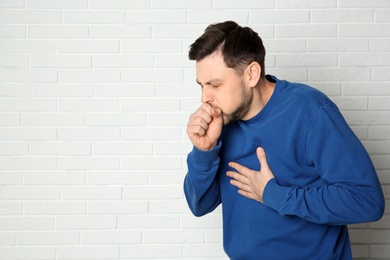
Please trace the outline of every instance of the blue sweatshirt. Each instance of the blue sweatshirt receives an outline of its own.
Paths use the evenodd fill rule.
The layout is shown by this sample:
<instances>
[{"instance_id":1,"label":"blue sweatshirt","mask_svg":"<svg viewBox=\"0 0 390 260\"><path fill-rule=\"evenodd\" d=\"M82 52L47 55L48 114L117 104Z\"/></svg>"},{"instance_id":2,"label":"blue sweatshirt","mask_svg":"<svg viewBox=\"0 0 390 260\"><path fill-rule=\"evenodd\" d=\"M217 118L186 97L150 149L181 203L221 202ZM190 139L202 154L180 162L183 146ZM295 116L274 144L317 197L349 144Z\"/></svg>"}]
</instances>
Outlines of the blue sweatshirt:
<instances>
[{"instance_id":1,"label":"blue sweatshirt","mask_svg":"<svg viewBox=\"0 0 390 260\"><path fill-rule=\"evenodd\" d=\"M194 147L187 157L188 171L184 183L184 190L189 207L195 216L201 216L213 211L222 202L224 250L232 260L283 259L321 259L352 259L347 224L375 221L382 217L384 210L384 196L374 168L369 156L359 140L349 127L334 103L321 92L306 85L279 80L272 76L266 76L269 81L276 82L275 91L266 105L259 114L247 121L240 121L224 126L218 145L210 151L202 151ZM275 176L265 187L263 198L264 204L239 195L236 188L230 184L230 177L226 176L229 162L237 162L256 171L261 167L256 155L256 148L260 146L264 148L269 166Z\"/></svg>"}]
</instances>

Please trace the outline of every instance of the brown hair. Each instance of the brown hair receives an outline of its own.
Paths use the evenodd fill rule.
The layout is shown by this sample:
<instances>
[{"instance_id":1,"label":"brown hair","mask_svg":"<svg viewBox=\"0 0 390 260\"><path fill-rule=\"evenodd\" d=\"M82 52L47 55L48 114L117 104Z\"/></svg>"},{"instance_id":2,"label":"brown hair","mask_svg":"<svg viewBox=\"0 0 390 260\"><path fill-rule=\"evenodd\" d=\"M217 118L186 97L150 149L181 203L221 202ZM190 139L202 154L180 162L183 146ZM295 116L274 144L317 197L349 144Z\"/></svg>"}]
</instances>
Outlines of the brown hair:
<instances>
[{"instance_id":1,"label":"brown hair","mask_svg":"<svg viewBox=\"0 0 390 260\"><path fill-rule=\"evenodd\" d=\"M233 68L238 75L242 75L246 66L255 61L259 63L261 67L261 77L265 77L265 72L264 63L266 52L261 39L257 33L248 27L241 27L236 22L230 21L209 25L201 36L190 46L189 55L189 59L199 61L216 51L220 49L225 63L229 68Z\"/></svg>"}]
</instances>

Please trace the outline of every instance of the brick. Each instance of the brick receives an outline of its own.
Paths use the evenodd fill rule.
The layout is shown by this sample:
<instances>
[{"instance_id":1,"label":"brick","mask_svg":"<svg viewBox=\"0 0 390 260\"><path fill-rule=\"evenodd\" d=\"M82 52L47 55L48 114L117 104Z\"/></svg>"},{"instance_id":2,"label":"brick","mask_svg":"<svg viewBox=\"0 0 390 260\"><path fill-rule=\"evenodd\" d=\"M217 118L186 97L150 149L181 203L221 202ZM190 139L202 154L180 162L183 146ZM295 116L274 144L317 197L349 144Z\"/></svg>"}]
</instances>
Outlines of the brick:
<instances>
[{"instance_id":1,"label":"brick","mask_svg":"<svg viewBox=\"0 0 390 260\"><path fill-rule=\"evenodd\" d=\"M155 89L154 84L145 84L141 83L139 84L125 83L119 84L101 84L95 85L95 95L98 97L123 97L121 98L128 97L150 97L155 96Z\"/></svg>"},{"instance_id":2,"label":"brick","mask_svg":"<svg viewBox=\"0 0 390 260\"><path fill-rule=\"evenodd\" d=\"M183 45L182 41L178 40L159 40L143 39L140 37L138 37L142 39L125 40L121 41L121 53L129 53L138 54L142 53L149 54L153 53L157 54L161 54L161 49L163 45L164 50L164 54L173 53L181 53L183 49Z\"/></svg>"},{"instance_id":3,"label":"brick","mask_svg":"<svg viewBox=\"0 0 390 260\"><path fill-rule=\"evenodd\" d=\"M372 245L370 246L371 250L371 256L380 259L387 259L390 254L390 246L388 245Z\"/></svg>"},{"instance_id":4,"label":"brick","mask_svg":"<svg viewBox=\"0 0 390 260\"><path fill-rule=\"evenodd\" d=\"M369 102L369 100L368 99L363 97L361 98L350 98L352 97L347 98L341 97L337 97L339 98L333 98L333 100L342 112L343 111L351 110L354 111L360 111L360 110L364 111L368 110Z\"/></svg>"},{"instance_id":5,"label":"brick","mask_svg":"<svg viewBox=\"0 0 390 260\"><path fill-rule=\"evenodd\" d=\"M89 126L136 126L145 125L146 123L146 115L144 114L128 114L120 113L122 114L116 113L106 113L102 114L88 114L86 118L86 125Z\"/></svg>"},{"instance_id":6,"label":"brick","mask_svg":"<svg viewBox=\"0 0 390 260\"><path fill-rule=\"evenodd\" d=\"M356 23L373 22L374 18L374 11L369 9L345 9L337 10L331 9L333 10L312 10L311 12L312 18L312 22L317 23Z\"/></svg>"},{"instance_id":7,"label":"brick","mask_svg":"<svg viewBox=\"0 0 390 260\"><path fill-rule=\"evenodd\" d=\"M21 173L7 172L0 172L0 185L22 185L23 179L22 181L23 176Z\"/></svg>"},{"instance_id":8,"label":"brick","mask_svg":"<svg viewBox=\"0 0 390 260\"><path fill-rule=\"evenodd\" d=\"M123 129L121 134L122 140L127 141L154 141L181 140L181 129L179 128L167 127L168 128L152 127L139 127L137 128L129 128Z\"/></svg>"},{"instance_id":9,"label":"brick","mask_svg":"<svg viewBox=\"0 0 390 260\"><path fill-rule=\"evenodd\" d=\"M117 224L116 216L60 216L56 218L56 228L59 230L96 230L115 229Z\"/></svg>"},{"instance_id":10,"label":"brick","mask_svg":"<svg viewBox=\"0 0 390 260\"><path fill-rule=\"evenodd\" d=\"M29 26L28 35L29 38L54 39L67 39L71 38L78 39L88 38L88 26L60 25L33 25Z\"/></svg>"},{"instance_id":11,"label":"brick","mask_svg":"<svg viewBox=\"0 0 390 260\"><path fill-rule=\"evenodd\" d=\"M183 165L182 158L180 157L170 157L164 156L166 157L159 156L161 157L136 157L124 158L122 162L122 168L125 170L178 170L183 168L182 163Z\"/></svg>"},{"instance_id":12,"label":"brick","mask_svg":"<svg viewBox=\"0 0 390 260\"><path fill-rule=\"evenodd\" d=\"M98 215L107 214L117 214L121 215L125 214L129 215L140 214L146 214L148 210L148 205L147 201L89 201L88 204L88 210L89 214L100 214Z\"/></svg>"},{"instance_id":13,"label":"brick","mask_svg":"<svg viewBox=\"0 0 390 260\"><path fill-rule=\"evenodd\" d=\"M275 7L275 1L271 0L265 0L260 3L259 1L253 0L246 0L240 1L240 2L239 6L236 1L232 0L214 0L213 3L213 8L216 9L260 9L258 8L265 9L271 9Z\"/></svg>"},{"instance_id":14,"label":"brick","mask_svg":"<svg viewBox=\"0 0 390 260\"><path fill-rule=\"evenodd\" d=\"M162 186L156 186L146 185L148 186L140 185L136 185L138 186L124 187L123 191L123 195L124 199L128 199L132 200L137 199L147 199L151 200L156 199L179 199L183 197L182 186L174 186L170 185Z\"/></svg>"},{"instance_id":15,"label":"brick","mask_svg":"<svg viewBox=\"0 0 390 260\"><path fill-rule=\"evenodd\" d=\"M0 82L57 82L58 80L58 73L56 70L40 69L1 69L0 72Z\"/></svg>"},{"instance_id":16,"label":"brick","mask_svg":"<svg viewBox=\"0 0 390 260\"><path fill-rule=\"evenodd\" d=\"M57 253L59 259L114 259L119 257L119 246L67 246L57 248L58 252Z\"/></svg>"},{"instance_id":17,"label":"brick","mask_svg":"<svg viewBox=\"0 0 390 260\"><path fill-rule=\"evenodd\" d=\"M80 126L84 124L84 115L77 113L24 113L21 120L24 126Z\"/></svg>"},{"instance_id":18,"label":"brick","mask_svg":"<svg viewBox=\"0 0 390 260\"><path fill-rule=\"evenodd\" d=\"M0 143L0 155L26 155L30 152L29 151L28 143Z\"/></svg>"},{"instance_id":19,"label":"brick","mask_svg":"<svg viewBox=\"0 0 390 260\"><path fill-rule=\"evenodd\" d=\"M71 69L73 70L64 70L60 71L60 73L59 78L60 82L71 83L69 82L82 83L106 82L119 82L120 80L120 71L114 70L102 70L98 69L88 70L75 70Z\"/></svg>"},{"instance_id":20,"label":"brick","mask_svg":"<svg viewBox=\"0 0 390 260\"><path fill-rule=\"evenodd\" d=\"M63 11L63 18L64 24L125 24L125 12L121 11Z\"/></svg>"},{"instance_id":21,"label":"brick","mask_svg":"<svg viewBox=\"0 0 390 260\"><path fill-rule=\"evenodd\" d=\"M23 8L24 6L24 0L4 0L0 2L0 8Z\"/></svg>"},{"instance_id":22,"label":"brick","mask_svg":"<svg viewBox=\"0 0 390 260\"><path fill-rule=\"evenodd\" d=\"M116 26L108 25L91 25L90 28L90 38L95 39L147 39L151 38L151 27L143 25L114 25Z\"/></svg>"},{"instance_id":23,"label":"brick","mask_svg":"<svg viewBox=\"0 0 390 260\"><path fill-rule=\"evenodd\" d=\"M327 81L331 79L333 81L345 81L349 80L354 81L366 81L370 80L371 76L370 69L366 68L361 68L310 68L309 71L309 76L310 80L315 81Z\"/></svg>"},{"instance_id":24,"label":"brick","mask_svg":"<svg viewBox=\"0 0 390 260\"><path fill-rule=\"evenodd\" d=\"M126 171L128 172L99 172L89 173L87 176L87 183L90 185L144 185L148 183L148 174L144 172L132 172Z\"/></svg>"},{"instance_id":25,"label":"brick","mask_svg":"<svg viewBox=\"0 0 390 260\"><path fill-rule=\"evenodd\" d=\"M23 212L23 203L21 202L17 202L12 201L14 202L0 202L0 214L3 218L4 215L21 215Z\"/></svg>"},{"instance_id":26,"label":"brick","mask_svg":"<svg viewBox=\"0 0 390 260\"><path fill-rule=\"evenodd\" d=\"M152 98L154 99L146 98L131 98L129 99L122 99L121 102L121 110L124 111L134 111L132 112L139 111L176 111L180 110L180 99L168 98Z\"/></svg>"},{"instance_id":27,"label":"brick","mask_svg":"<svg viewBox=\"0 0 390 260\"><path fill-rule=\"evenodd\" d=\"M113 128L62 128L59 132L59 140L66 141L114 141L119 140L120 134L120 133L119 129Z\"/></svg>"},{"instance_id":28,"label":"brick","mask_svg":"<svg viewBox=\"0 0 390 260\"><path fill-rule=\"evenodd\" d=\"M170 200L164 199L166 200L150 200L149 203L149 212L152 214L189 214L190 212L188 208L188 204L182 198L181 200L175 199Z\"/></svg>"},{"instance_id":29,"label":"brick","mask_svg":"<svg viewBox=\"0 0 390 260\"><path fill-rule=\"evenodd\" d=\"M18 39L0 39L0 52L4 53L5 52L28 53L55 53L56 51L56 42L53 40L46 40Z\"/></svg>"},{"instance_id":30,"label":"brick","mask_svg":"<svg viewBox=\"0 0 390 260\"><path fill-rule=\"evenodd\" d=\"M61 197L61 192L60 188L46 187L0 187L0 191L1 197L4 200L44 200L42 199L49 200L60 199Z\"/></svg>"},{"instance_id":31,"label":"brick","mask_svg":"<svg viewBox=\"0 0 390 260\"><path fill-rule=\"evenodd\" d=\"M103 245L116 244L114 245L123 244L138 244L142 242L143 236L142 231L82 231L81 235L82 237L82 243L85 245L95 245L99 244Z\"/></svg>"},{"instance_id":32,"label":"brick","mask_svg":"<svg viewBox=\"0 0 390 260\"><path fill-rule=\"evenodd\" d=\"M21 128L15 128L11 127L13 128L4 128L0 129L0 141L48 141L52 140L52 141L57 139L57 130L53 128L29 128L25 127Z\"/></svg>"},{"instance_id":33,"label":"brick","mask_svg":"<svg viewBox=\"0 0 390 260\"><path fill-rule=\"evenodd\" d=\"M0 54L0 67L5 68L27 68L29 65L29 57L26 55L5 54Z\"/></svg>"},{"instance_id":34,"label":"brick","mask_svg":"<svg viewBox=\"0 0 390 260\"><path fill-rule=\"evenodd\" d=\"M26 7L32 9L84 9L88 8L88 0L58 0L54 1L48 0L27 0L26 3Z\"/></svg>"},{"instance_id":35,"label":"brick","mask_svg":"<svg viewBox=\"0 0 390 260\"><path fill-rule=\"evenodd\" d=\"M373 68L372 71L372 77L373 81L389 81L390 79L390 74L388 72L388 68Z\"/></svg>"},{"instance_id":36,"label":"brick","mask_svg":"<svg viewBox=\"0 0 390 260\"><path fill-rule=\"evenodd\" d=\"M389 66L390 64L390 52L389 54L385 53L356 53L352 54L340 54L339 56L340 62L340 66L359 66L370 67Z\"/></svg>"},{"instance_id":37,"label":"brick","mask_svg":"<svg viewBox=\"0 0 390 260\"><path fill-rule=\"evenodd\" d=\"M0 235L0 245L3 246L15 246L16 244L16 233L12 232L2 232Z\"/></svg>"},{"instance_id":38,"label":"brick","mask_svg":"<svg viewBox=\"0 0 390 260\"><path fill-rule=\"evenodd\" d=\"M120 199L122 195L121 188L119 187L66 187L64 188L63 189L63 198L66 200L105 200Z\"/></svg>"},{"instance_id":39,"label":"brick","mask_svg":"<svg viewBox=\"0 0 390 260\"><path fill-rule=\"evenodd\" d=\"M363 0L339 0L339 7L344 8L348 7L349 8L369 8L376 7L381 8L386 7L390 7L390 3L386 1L380 0L365 1Z\"/></svg>"},{"instance_id":40,"label":"brick","mask_svg":"<svg viewBox=\"0 0 390 260\"><path fill-rule=\"evenodd\" d=\"M155 145L155 153L158 155L180 155L187 154L192 148L192 144L189 142L181 142L167 141L165 142L156 142ZM186 124L187 123L183 124L186 125Z\"/></svg>"},{"instance_id":41,"label":"brick","mask_svg":"<svg viewBox=\"0 0 390 260\"><path fill-rule=\"evenodd\" d=\"M56 248L52 247L41 247L39 246L35 247L23 246L19 246L17 247L6 247L0 248L0 255L5 259L10 259L27 260L31 259L32 255L35 259L48 260L55 259L56 255Z\"/></svg>"},{"instance_id":42,"label":"brick","mask_svg":"<svg viewBox=\"0 0 390 260\"><path fill-rule=\"evenodd\" d=\"M389 52L390 50L390 39L384 38L374 38L370 39L370 51L379 52Z\"/></svg>"},{"instance_id":43,"label":"brick","mask_svg":"<svg viewBox=\"0 0 390 260\"><path fill-rule=\"evenodd\" d=\"M205 25L194 25L190 24L192 25L156 25L152 27L152 39L191 39L191 42L202 34L205 28Z\"/></svg>"},{"instance_id":44,"label":"brick","mask_svg":"<svg viewBox=\"0 0 390 260\"><path fill-rule=\"evenodd\" d=\"M189 10L188 19L190 24L209 24L217 22L215 21L220 21L233 20L239 24L243 24L247 22L248 20L249 15L247 11L236 10L232 10L234 11L222 9L224 10L219 10L218 12L206 10L198 11L200 10L190 11Z\"/></svg>"},{"instance_id":45,"label":"brick","mask_svg":"<svg viewBox=\"0 0 390 260\"><path fill-rule=\"evenodd\" d=\"M373 110L377 110L381 111L386 110L390 110L390 102L389 104L390 98L388 97L371 97L370 100L370 109Z\"/></svg>"},{"instance_id":46,"label":"brick","mask_svg":"<svg viewBox=\"0 0 390 260\"><path fill-rule=\"evenodd\" d=\"M319 24L305 24L303 25L280 25L276 26L276 37L279 38L320 38L335 37L337 34L337 25Z\"/></svg>"},{"instance_id":47,"label":"brick","mask_svg":"<svg viewBox=\"0 0 390 260\"><path fill-rule=\"evenodd\" d=\"M118 215L118 229L140 229L144 230L155 229L178 229L180 225L180 217L177 215L145 215L141 214L139 215L133 214L135 215Z\"/></svg>"},{"instance_id":48,"label":"brick","mask_svg":"<svg viewBox=\"0 0 390 260\"><path fill-rule=\"evenodd\" d=\"M122 54L118 55L98 55L94 57L94 61L93 63L94 67L99 68L153 68L154 64L154 57L150 55L151 56L143 55L125 55Z\"/></svg>"},{"instance_id":49,"label":"brick","mask_svg":"<svg viewBox=\"0 0 390 260\"><path fill-rule=\"evenodd\" d=\"M59 110L68 112L73 111L96 112L111 112L118 111L119 109L119 104L118 100L114 99L99 98L95 99L87 98L75 98L73 99L64 99L60 100L59 105Z\"/></svg>"},{"instance_id":50,"label":"brick","mask_svg":"<svg viewBox=\"0 0 390 260\"><path fill-rule=\"evenodd\" d=\"M308 42L308 50L311 52L347 52L368 51L369 47L369 41L366 39L309 39Z\"/></svg>"},{"instance_id":51,"label":"brick","mask_svg":"<svg viewBox=\"0 0 390 260\"><path fill-rule=\"evenodd\" d=\"M156 68L172 68L183 67L192 68L193 66L193 62L188 59L187 55L179 54L177 55L157 55L155 59L157 60L155 62Z\"/></svg>"},{"instance_id":52,"label":"brick","mask_svg":"<svg viewBox=\"0 0 390 260\"><path fill-rule=\"evenodd\" d=\"M262 24L266 23L277 24L281 24L302 23L310 23L310 10L293 10L289 11L283 10L264 10L260 11L256 10L254 11L250 11L250 16L249 20L251 24Z\"/></svg>"},{"instance_id":53,"label":"brick","mask_svg":"<svg viewBox=\"0 0 390 260\"><path fill-rule=\"evenodd\" d=\"M120 162L119 158L107 157L84 157L81 161L79 157L62 157L60 158L59 159L59 169L62 170L119 170L120 166Z\"/></svg>"},{"instance_id":54,"label":"brick","mask_svg":"<svg viewBox=\"0 0 390 260\"><path fill-rule=\"evenodd\" d=\"M38 83L33 85L32 92L32 96L41 97L90 97L94 96L94 89L93 84L85 83L86 84L73 83L75 84L69 83L70 84L64 83L58 83L54 84L48 83Z\"/></svg>"},{"instance_id":55,"label":"brick","mask_svg":"<svg viewBox=\"0 0 390 260\"><path fill-rule=\"evenodd\" d=\"M31 55L31 67L34 68L92 68L92 60L91 56L81 55Z\"/></svg>"},{"instance_id":56,"label":"brick","mask_svg":"<svg viewBox=\"0 0 390 260\"><path fill-rule=\"evenodd\" d=\"M25 184L30 185L81 185L85 184L85 173L79 172L54 172L48 171L50 172L29 172L24 174L24 180Z\"/></svg>"},{"instance_id":57,"label":"brick","mask_svg":"<svg viewBox=\"0 0 390 260\"><path fill-rule=\"evenodd\" d=\"M279 0L277 1L276 2L276 6L278 9L282 9L286 8L291 9L295 9L298 7L302 9L319 8L333 8L337 7L337 1L335 0L326 1L326 2L319 0L301 0L293 2L288 0Z\"/></svg>"},{"instance_id":58,"label":"brick","mask_svg":"<svg viewBox=\"0 0 390 260\"><path fill-rule=\"evenodd\" d=\"M186 125L186 124L188 120L188 115L183 113L177 114L179 113L150 113L148 117L148 125L153 126L181 126Z\"/></svg>"},{"instance_id":59,"label":"brick","mask_svg":"<svg viewBox=\"0 0 390 260\"><path fill-rule=\"evenodd\" d=\"M60 231L53 232L20 232L18 235L18 244L21 245L75 245L80 243L80 237L79 232L72 231L68 232Z\"/></svg>"},{"instance_id":60,"label":"brick","mask_svg":"<svg viewBox=\"0 0 390 260\"><path fill-rule=\"evenodd\" d=\"M179 82L183 80L183 76L180 70L174 69L135 69L131 70L122 70L121 78L123 82L129 82L150 83L173 82Z\"/></svg>"},{"instance_id":61,"label":"brick","mask_svg":"<svg viewBox=\"0 0 390 260\"><path fill-rule=\"evenodd\" d=\"M70 40L60 40L58 43L58 53L79 53L83 54L90 53L100 53L98 54L107 53L119 53L119 42L110 40L76 40L78 41Z\"/></svg>"},{"instance_id":62,"label":"brick","mask_svg":"<svg viewBox=\"0 0 390 260\"><path fill-rule=\"evenodd\" d=\"M276 63L277 67L330 67L338 65L338 54L286 54L280 55L282 54L276 56Z\"/></svg>"},{"instance_id":63,"label":"brick","mask_svg":"<svg viewBox=\"0 0 390 260\"><path fill-rule=\"evenodd\" d=\"M57 24L61 23L62 19L62 15L60 11L26 10L5 10L7 11L0 10L0 23L5 24L11 23L34 24Z\"/></svg>"},{"instance_id":64,"label":"brick","mask_svg":"<svg viewBox=\"0 0 390 260\"><path fill-rule=\"evenodd\" d=\"M194 230L190 229L186 230L180 229L182 230L145 230L143 233L143 239L145 244L176 244L197 243L204 243L204 230Z\"/></svg>"},{"instance_id":65,"label":"brick","mask_svg":"<svg viewBox=\"0 0 390 260\"><path fill-rule=\"evenodd\" d=\"M390 19L389 17L390 13L390 9L388 8L381 8L383 9L379 9L375 10L375 21L379 23L384 22L388 23L389 21L390 23Z\"/></svg>"},{"instance_id":66,"label":"brick","mask_svg":"<svg viewBox=\"0 0 390 260\"><path fill-rule=\"evenodd\" d=\"M292 53L305 52L307 49L306 44L307 46L306 40L298 39L299 40L293 39L265 39L264 38L263 43L268 54L273 53Z\"/></svg>"},{"instance_id":67,"label":"brick","mask_svg":"<svg viewBox=\"0 0 390 260\"><path fill-rule=\"evenodd\" d=\"M375 96L386 95L390 95L390 90L387 83L381 83L363 82L365 83L355 82L351 83L345 82L347 83L343 83L343 94L347 96Z\"/></svg>"},{"instance_id":68,"label":"brick","mask_svg":"<svg viewBox=\"0 0 390 260\"><path fill-rule=\"evenodd\" d=\"M153 171L149 174L150 176L150 184L153 185L182 185L185 173L182 171L162 171L156 170L158 171Z\"/></svg>"},{"instance_id":69,"label":"brick","mask_svg":"<svg viewBox=\"0 0 390 260\"><path fill-rule=\"evenodd\" d=\"M82 202L56 201L25 201L24 204L24 213L27 215L84 215L87 211L87 207L86 202Z\"/></svg>"},{"instance_id":70,"label":"brick","mask_svg":"<svg viewBox=\"0 0 390 260\"><path fill-rule=\"evenodd\" d=\"M9 230L22 230L26 231L29 230L53 230L54 228L54 218L50 217L29 217L13 216L11 217L2 217L1 220L0 224L0 228L2 231ZM4 256L3 254L0 255Z\"/></svg>"},{"instance_id":71,"label":"brick","mask_svg":"<svg viewBox=\"0 0 390 260\"><path fill-rule=\"evenodd\" d=\"M128 9L133 10L140 9L138 10L146 9L150 9L150 3L149 1L137 0L130 1L124 0L112 0L108 2L104 0L91 0L90 3L90 7L93 9L119 9L124 10Z\"/></svg>"},{"instance_id":72,"label":"brick","mask_svg":"<svg viewBox=\"0 0 390 260\"><path fill-rule=\"evenodd\" d=\"M226 255L221 245L219 244L192 244L190 245L184 245L183 250L185 258L186 257L203 258L208 256L211 257L219 258L226 257Z\"/></svg>"},{"instance_id":73,"label":"brick","mask_svg":"<svg viewBox=\"0 0 390 260\"><path fill-rule=\"evenodd\" d=\"M25 38L26 34L26 28L25 26L17 25L0 25L0 38Z\"/></svg>"},{"instance_id":74,"label":"brick","mask_svg":"<svg viewBox=\"0 0 390 260\"><path fill-rule=\"evenodd\" d=\"M161 11L150 10L146 11L126 11L126 23L134 25L135 24L182 24L187 22L187 11L183 10L184 11Z\"/></svg>"},{"instance_id":75,"label":"brick","mask_svg":"<svg viewBox=\"0 0 390 260\"><path fill-rule=\"evenodd\" d=\"M121 141L119 142L106 143L98 142L94 143L93 148L93 153L96 155L152 155L153 153L153 143L149 143L145 142L144 143L136 142L125 142Z\"/></svg>"},{"instance_id":76,"label":"brick","mask_svg":"<svg viewBox=\"0 0 390 260\"><path fill-rule=\"evenodd\" d=\"M128 257L135 258L148 258L152 259L161 258L182 258L182 245L150 245L140 244L138 245L133 245L125 246L121 247L121 256L128 258Z\"/></svg>"},{"instance_id":77,"label":"brick","mask_svg":"<svg viewBox=\"0 0 390 260\"><path fill-rule=\"evenodd\" d=\"M156 84L156 97L162 97L166 98L171 97L200 97L201 93L201 91L200 86L195 83L182 83L178 84L178 83L174 84L166 83L162 83L160 84Z\"/></svg>"},{"instance_id":78,"label":"brick","mask_svg":"<svg viewBox=\"0 0 390 260\"><path fill-rule=\"evenodd\" d=\"M339 27L338 33L340 37L389 37L390 35L390 24L340 24Z\"/></svg>"}]
</instances>

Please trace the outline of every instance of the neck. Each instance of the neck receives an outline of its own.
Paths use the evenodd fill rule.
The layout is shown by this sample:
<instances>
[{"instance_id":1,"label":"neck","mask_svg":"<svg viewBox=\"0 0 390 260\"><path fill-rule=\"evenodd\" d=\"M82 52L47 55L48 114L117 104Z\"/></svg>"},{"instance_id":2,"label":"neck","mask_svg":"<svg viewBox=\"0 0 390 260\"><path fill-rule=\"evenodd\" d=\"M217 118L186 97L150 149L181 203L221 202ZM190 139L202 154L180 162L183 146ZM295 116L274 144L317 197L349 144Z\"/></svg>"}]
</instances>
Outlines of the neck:
<instances>
[{"instance_id":1,"label":"neck","mask_svg":"<svg viewBox=\"0 0 390 260\"><path fill-rule=\"evenodd\" d=\"M267 103L271 97L275 88L275 83L268 81L265 77L260 79L258 83L253 89L253 98L251 103L251 107L250 109L243 120L247 120L253 117L259 113L264 107Z\"/></svg>"}]
</instances>

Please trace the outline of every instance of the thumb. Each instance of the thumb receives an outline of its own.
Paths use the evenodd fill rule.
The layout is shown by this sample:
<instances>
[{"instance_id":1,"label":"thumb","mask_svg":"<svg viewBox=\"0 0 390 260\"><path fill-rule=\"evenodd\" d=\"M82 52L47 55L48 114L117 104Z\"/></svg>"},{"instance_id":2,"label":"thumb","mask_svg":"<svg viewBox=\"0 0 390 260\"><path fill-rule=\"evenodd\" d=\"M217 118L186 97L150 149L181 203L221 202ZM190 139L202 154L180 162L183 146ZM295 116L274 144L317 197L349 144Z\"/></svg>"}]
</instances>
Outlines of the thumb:
<instances>
[{"instance_id":1,"label":"thumb","mask_svg":"<svg viewBox=\"0 0 390 260\"><path fill-rule=\"evenodd\" d=\"M211 110L211 114L213 118L213 121L218 124L223 124L223 117L221 109L217 108L214 108L214 106Z\"/></svg>"},{"instance_id":2,"label":"thumb","mask_svg":"<svg viewBox=\"0 0 390 260\"><path fill-rule=\"evenodd\" d=\"M257 156L260 163L261 170L268 168L269 168L266 158L266 155L264 149L262 147L258 147L256 151Z\"/></svg>"}]
</instances>

